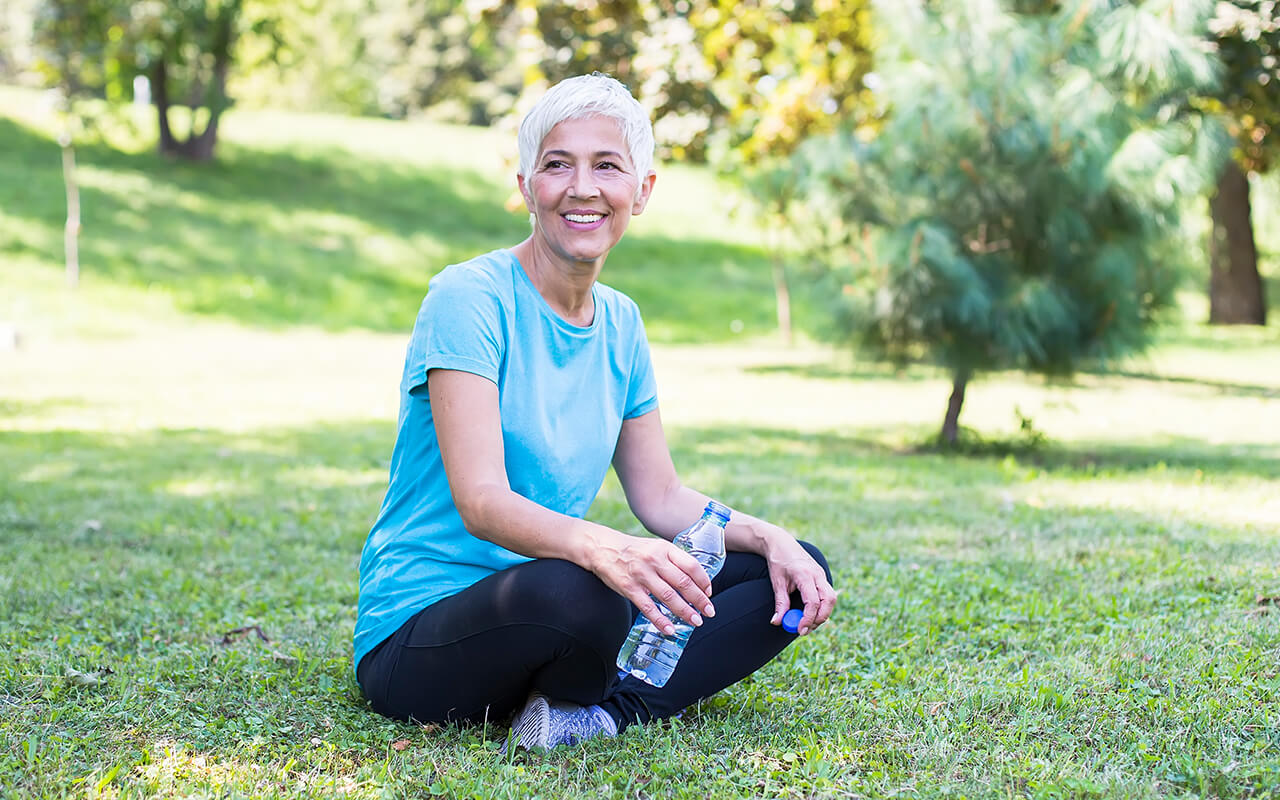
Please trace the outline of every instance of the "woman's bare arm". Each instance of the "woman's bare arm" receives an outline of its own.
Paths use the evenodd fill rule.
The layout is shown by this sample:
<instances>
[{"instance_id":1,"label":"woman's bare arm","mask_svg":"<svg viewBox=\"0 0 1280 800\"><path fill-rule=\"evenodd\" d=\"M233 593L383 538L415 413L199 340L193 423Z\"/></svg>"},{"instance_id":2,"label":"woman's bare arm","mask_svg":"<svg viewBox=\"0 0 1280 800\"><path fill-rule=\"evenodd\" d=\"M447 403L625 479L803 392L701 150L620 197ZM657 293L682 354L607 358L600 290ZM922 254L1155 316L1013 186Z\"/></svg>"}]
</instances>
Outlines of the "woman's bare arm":
<instances>
[{"instance_id":1,"label":"woman's bare arm","mask_svg":"<svg viewBox=\"0 0 1280 800\"><path fill-rule=\"evenodd\" d=\"M635 604L647 617L667 633L675 632L670 622L659 613L651 597L656 597L677 615L696 626L702 624L698 611L714 613L709 601L710 583L695 558L666 542L631 536L601 525L555 512L512 491L506 476L497 386L484 377L462 371L435 369L428 374L428 392L441 453L454 503L469 533L531 558L556 558L570 561L596 574L601 580Z\"/></svg>"}]
</instances>

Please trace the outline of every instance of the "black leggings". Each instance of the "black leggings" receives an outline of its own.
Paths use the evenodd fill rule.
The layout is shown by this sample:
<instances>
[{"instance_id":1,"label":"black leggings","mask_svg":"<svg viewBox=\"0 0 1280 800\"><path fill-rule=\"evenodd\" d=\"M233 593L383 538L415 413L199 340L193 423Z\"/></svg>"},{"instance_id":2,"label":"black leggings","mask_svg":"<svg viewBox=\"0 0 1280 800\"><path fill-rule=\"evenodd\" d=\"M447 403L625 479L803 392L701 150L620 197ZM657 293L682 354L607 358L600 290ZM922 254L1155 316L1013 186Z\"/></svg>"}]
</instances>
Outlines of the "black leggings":
<instances>
[{"instance_id":1,"label":"black leggings","mask_svg":"<svg viewBox=\"0 0 1280 800\"><path fill-rule=\"evenodd\" d=\"M375 711L389 717L424 722L506 720L535 688L550 698L584 705L599 704L623 727L669 717L747 676L775 657L795 636L769 623L774 611L774 597L765 560L758 555L733 552L713 581L712 599L717 613L694 631L675 671L665 686L658 689L629 676L619 679L615 659L638 610L588 571L564 560L538 559L500 571L418 613L362 659L357 669L357 679ZM825 559L817 547L801 542L805 548L830 575ZM798 594L792 594L793 607L802 606Z\"/></svg>"}]
</instances>

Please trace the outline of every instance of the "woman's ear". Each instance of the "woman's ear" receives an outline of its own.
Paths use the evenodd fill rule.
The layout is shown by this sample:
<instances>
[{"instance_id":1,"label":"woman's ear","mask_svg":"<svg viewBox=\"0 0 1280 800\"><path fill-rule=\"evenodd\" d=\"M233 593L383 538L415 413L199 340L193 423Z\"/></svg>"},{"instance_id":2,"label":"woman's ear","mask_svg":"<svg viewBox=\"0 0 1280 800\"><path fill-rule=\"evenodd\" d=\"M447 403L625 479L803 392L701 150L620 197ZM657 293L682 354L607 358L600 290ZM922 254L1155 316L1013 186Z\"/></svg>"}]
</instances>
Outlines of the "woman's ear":
<instances>
[{"instance_id":1,"label":"woman's ear","mask_svg":"<svg viewBox=\"0 0 1280 800\"><path fill-rule=\"evenodd\" d=\"M637 215L641 214L646 206L656 181L656 172L650 171L642 180L638 188L636 198L633 204L632 214Z\"/></svg>"},{"instance_id":2,"label":"woman's ear","mask_svg":"<svg viewBox=\"0 0 1280 800\"><path fill-rule=\"evenodd\" d=\"M530 193L532 188L528 186L525 176L517 174L517 181L518 187L527 209L532 215L534 212L534 203Z\"/></svg>"}]
</instances>

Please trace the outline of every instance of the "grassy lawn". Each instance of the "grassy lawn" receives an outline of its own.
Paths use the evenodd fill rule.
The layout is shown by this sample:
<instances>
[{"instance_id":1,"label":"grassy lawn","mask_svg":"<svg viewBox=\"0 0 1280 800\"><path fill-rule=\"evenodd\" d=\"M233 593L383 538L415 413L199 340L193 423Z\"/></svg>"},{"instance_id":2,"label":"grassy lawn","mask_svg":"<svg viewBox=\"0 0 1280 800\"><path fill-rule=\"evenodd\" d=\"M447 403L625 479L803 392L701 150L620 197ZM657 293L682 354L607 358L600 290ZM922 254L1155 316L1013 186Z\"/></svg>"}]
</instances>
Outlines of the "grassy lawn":
<instances>
[{"instance_id":1,"label":"grassy lawn","mask_svg":"<svg viewBox=\"0 0 1280 800\"><path fill-rule=\"evenodd\" d=\"M843 596L833 621L760 672L674 721L542 756L498 753L505 727L435 728L389 722L368 711L349 668L359 550L385 487L404 339L430 275L446 262L516 241L527 228L522 215L504 212L503 139L497 132L296 115L232 114L222 163L200 168L90 145L81 151L85 187L84 284L74 293L61 287L61 180L46 118L31 94L0 89L0 319L18 323L24 345L0 360L0 797L367 797L1266 797L1280 793L1280 331L1214 330L1190 322L1170 328L1150 355L1062 387L1003 373L973 384L962 421L993 442L965 456L941 456L915 446L940 423L948 382L930 369L893 372L811 344L785 349L771 339L768 263L750 227L728 215L729 196L697 170L663 169L654 203L606 267L605 280L633 294L647 314L672 449L686 481L732 504L778 521L828 552ZM611 478L591 511L594 519L638 532ZM1018 427L1021 415L1049 439L1037 445Z\"/></svg>"},{"instance_id":2,"label":"grassy lawn","mask_svg":"<svg viewBox=\"0 0 1280 800\"><path fill-rule=\"evenodd\" d=\"M134 119L138 134L107 125L108 138L125 153L94 142L77 148L83 209L82 270L84 283L124 316L77 308L74 315L57 313L65 299L50 290L62 280L50 267L61 258L64 205L59 149L49 140L55 124L36 93L0 88L0 210L0 258L10 263L4 278L18 296L0 299L0 317L43 332L54 319L83 333L134 326L131 311L141 303L151 317L161 311L265 327L308 325L334 331L358 329L400 333L411 326L430 277L445 265L497 247L512 246L528 234L528 212L502 209L514 186L514 136L486 130L265 112L228 115L216 165L190 165L161 159L146 146L149 117ZM768 260L756 244L759 237L746 220L728 218L730 197L696 171L675 166L663 169L658 198L611 257L606 281L627 292L645 307L650 336L656 341L687 342L748 337L770 331L774 316ZM689 294L689 265L697 264L699 284L716 290Z\"/></svg>"}]
</instances>

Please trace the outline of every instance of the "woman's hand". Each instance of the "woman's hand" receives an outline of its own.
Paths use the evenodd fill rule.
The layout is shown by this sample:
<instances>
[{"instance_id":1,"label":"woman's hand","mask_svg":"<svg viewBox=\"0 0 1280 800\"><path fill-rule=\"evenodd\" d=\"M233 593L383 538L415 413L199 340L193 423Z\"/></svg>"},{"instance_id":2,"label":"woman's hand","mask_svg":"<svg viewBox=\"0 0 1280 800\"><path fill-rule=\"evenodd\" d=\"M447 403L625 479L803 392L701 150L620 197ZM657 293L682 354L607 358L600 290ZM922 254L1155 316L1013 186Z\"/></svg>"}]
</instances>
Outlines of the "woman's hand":
<instances>
[{"instance_id":1,"label":"woman's hand","mask_svg":"<svg viewBox=\"0 0 1280 800\"><path fill-rule=\"evenodd\" d=\"M702 615L712 617L716 612L710 600L711 582L703 568L694 557L668 541L630 536L609 530L609 535L602 536L592 548L591 571L612 589L628 599L665 634L672 634L676 631L670 620L658 610L654 597L683 620L695 626L702 625Z\"/></svg>"},{"instance_id":2,"label":"woman's hand","mask_svg":"<svg viewBox=\"0 0 1280 800\"><path fill-rule=\"evenodd\" d=\"M648 530L672 538L699 516L708 498L684 486L676 475L657 409L623 422L613 463L631 508ZM798 632L807 633L827 620L835 606L836 594L823 569L786 530L736 510L726 529L726 549L757 553L766 558L776 601L772 624L779 625L790 604L790 593L798 591L805 605ZM625 595L663 630L667 630L650 611L656 611L645 593L646 589L668 604L680 616L692 622L688 601L701 610L705 596L710 594L710 583L701 569L691 568L697 561L672 545L657 549L683 573L683 578L667 569L660 582L651 571L655 562L636 561L632 556L611 554L613 562L593 571L617 591ZM693 576L702 596L686 591L685 579ZM667 543L653 540L631 539L659 546ZM678 601L673 591L685 599ZM711 617L714 609L703 612Z\"/></svg>"},{"instance_id":3,"label":"woman's hand","mask_svg":"<svg viewBox=\"0 0 1280 800\"><path fill-rule=\"evenodd\" d=\"M764 555L768 564L770 579L775 593L775 613L770 623L780 625L784 614L791 608L790 594L798 591L804 604L803 614L796 631L803 636L828 620L836 604L836 592L828 580L822 567L804 550L793 536L779 528L769 539Z\"/></svg>"}]
</instances>

